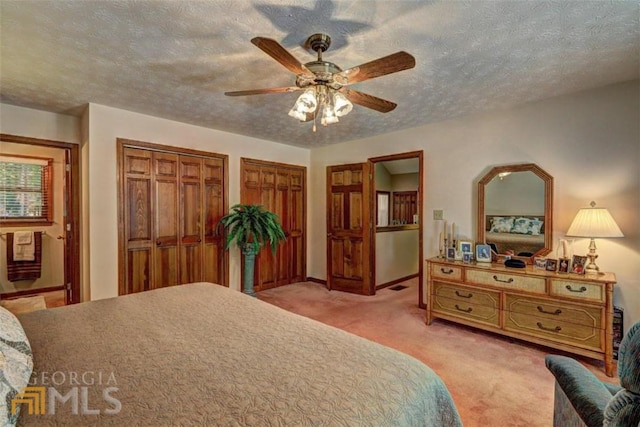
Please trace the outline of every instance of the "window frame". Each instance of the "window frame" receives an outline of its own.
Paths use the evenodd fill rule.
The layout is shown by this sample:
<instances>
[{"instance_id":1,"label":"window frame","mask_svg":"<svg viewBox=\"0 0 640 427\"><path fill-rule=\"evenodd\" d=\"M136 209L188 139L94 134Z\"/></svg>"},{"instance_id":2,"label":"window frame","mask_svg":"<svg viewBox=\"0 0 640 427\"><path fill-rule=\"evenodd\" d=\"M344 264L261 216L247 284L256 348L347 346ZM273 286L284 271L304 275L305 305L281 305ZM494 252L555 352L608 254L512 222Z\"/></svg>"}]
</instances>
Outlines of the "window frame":
<instances>
[{"instance_id":1,"label":"window frame","mask_svg":"<svg viewBox=\"0 0 640 427\"><path fill-rule=\"evenodd\" d=\"M37 217L0 217L0 224L4 227L39 226L49 226L53 224L53 165L54 159L49 157L41 157L4 153L0 155L0 160L7 159L29 159L47 162L47 164L43 166L42 189L43 199L47 201L42 207L42 215Z\"/></svg>"}]
</instances>

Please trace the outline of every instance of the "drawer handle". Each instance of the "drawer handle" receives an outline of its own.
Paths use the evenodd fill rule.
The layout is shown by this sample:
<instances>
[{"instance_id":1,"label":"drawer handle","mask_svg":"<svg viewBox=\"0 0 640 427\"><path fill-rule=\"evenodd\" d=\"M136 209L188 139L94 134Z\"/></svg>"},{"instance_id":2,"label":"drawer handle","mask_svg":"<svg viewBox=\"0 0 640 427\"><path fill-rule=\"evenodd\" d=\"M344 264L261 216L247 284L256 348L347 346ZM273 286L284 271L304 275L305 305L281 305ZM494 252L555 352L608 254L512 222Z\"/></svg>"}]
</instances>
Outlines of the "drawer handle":
<instances>
[{"instance_id":1,"label":"drawer handle","mask_svg":"<svg viewBox=\"0 0 640 427\"><path fill-rule=\"evenodd\" d=\"M561 309L557 309L554 311L547 311L541 306L537 306L538 311L542 313L554 315L559 315L563 312L562 311Z\"/></svg>"},{"instance_id":2,"label":"drawer handle","mask_svg":"<svg viewBox=\"0 0 640 427\"><path fill-rule=\"evenodd\" d=\"M559 326L554 327L556 328L549 328L544 326L539 322L537 322L537 326L541 329L546 331L555 332L559 332L563 329Z\"/></svg>"},{"instance_id":3,"label":"drawer handle","mask_svg":"<svg viewBox=\"0 0 640 427\"><path fill-rule=\"evenodd\" d=\"M581 286L579 290L578 288L577 290L572 288L571 285L566 285L566 289L570 291L571 292L579 293L583 293L583 292L587 291L587 288L585 286Z\"/></svg>"},{"instance_id":4,"label":"drawer handle","mask_svg":"<svg viewBox=\"0 0 640 427\"><path fill-rule=\"evenodd\" d=\"M455 307L457 310L468 313L472 312L472 307L466 308L468 309L464 309L460 308L456 303Z\"/></svg>"},{"instance_id":5,"label":"drawer handle","mask_svg":"<svg viewBox=\"0 0 640 427\"><path fill-rule=\"evenodd\" d=\"M497 277L497 275L494 275L493 278L495 281L505 283L511 283L515 280L512 278L507 279L509 280L503 280Z\"/></svg>"},{"instance_id":6,"label":"drawer handle","mask_svg":"<svg viewBox=\"0 0 640 427\"><path fill-rule=\"evenodd\" d=\"M456 290L455 293L458 297L465 298L472 298L473 294L471 293L467 294L469 295L464 295L460 294L458 290Z\"/></svg>"},{"instance_id":7,"label":"drawer handle","mask_svg":"<svg viewBox=\"0 0 640 427\"><path fill-rule=\"evenodd\" d=\"M454 270L452 269L446 270L443 268L441 268L441 272L444 274L453 274Z\"/></svg>"}]
</instances>

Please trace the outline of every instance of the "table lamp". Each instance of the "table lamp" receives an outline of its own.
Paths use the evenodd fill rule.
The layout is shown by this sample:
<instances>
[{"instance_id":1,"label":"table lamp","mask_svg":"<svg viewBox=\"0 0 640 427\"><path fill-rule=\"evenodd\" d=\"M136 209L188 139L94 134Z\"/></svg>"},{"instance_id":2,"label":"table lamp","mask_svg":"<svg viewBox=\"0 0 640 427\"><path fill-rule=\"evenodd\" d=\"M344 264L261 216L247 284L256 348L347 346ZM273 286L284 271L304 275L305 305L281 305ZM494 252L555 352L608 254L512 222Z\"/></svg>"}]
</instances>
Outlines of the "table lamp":
<instances>
[{"instance_id":1,"label":"table lamp","mask_svg":"<svg viewBox=\"0 0 640 427\"><path fill-rule=\"evenodd\" d=\"M596 208L596 203L592 201L589 208L581 208L578 212L570 226L566 234L568 236L590 238L589 253L587 254L588 264L585 268L585 273L597 274L600 268L594 263L597 257L596 250L595 238L606 238L623 237L623 234L611 215L606 208Z\"/></svg>"}]
</instances>

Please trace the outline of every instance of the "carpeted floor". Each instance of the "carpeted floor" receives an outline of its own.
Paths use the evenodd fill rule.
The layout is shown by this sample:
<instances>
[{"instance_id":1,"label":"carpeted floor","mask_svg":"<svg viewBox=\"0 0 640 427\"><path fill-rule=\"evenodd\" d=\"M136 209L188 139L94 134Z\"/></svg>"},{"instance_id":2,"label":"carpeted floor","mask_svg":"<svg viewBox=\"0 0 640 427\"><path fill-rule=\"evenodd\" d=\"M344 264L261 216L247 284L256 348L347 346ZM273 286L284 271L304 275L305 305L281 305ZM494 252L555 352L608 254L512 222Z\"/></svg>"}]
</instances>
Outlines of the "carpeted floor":
<instances>
[{"instance_id":1,"label":"carpeted floor","mask_svg":"<svg viewBox=\"0 0 640 427\"><path fill-rule=\"evenodd\" d=\"M417 278L401 284L409 287L398 291L383 289L372 297L354 295L336 291L330 292L321 284L307 282L275 288L257 293L260 299L285 309L320 321L399 350L419 359L432 368L445 382L451 393L466 427L485 426L552 426L553 408L553 378L544 365L544 356L554 350L439 320L427 327L424 322L425 311L417 307ZM578 358L601 379L612 382L617 380L606 377L599 362Z\"/></svg>"}]
</instances>

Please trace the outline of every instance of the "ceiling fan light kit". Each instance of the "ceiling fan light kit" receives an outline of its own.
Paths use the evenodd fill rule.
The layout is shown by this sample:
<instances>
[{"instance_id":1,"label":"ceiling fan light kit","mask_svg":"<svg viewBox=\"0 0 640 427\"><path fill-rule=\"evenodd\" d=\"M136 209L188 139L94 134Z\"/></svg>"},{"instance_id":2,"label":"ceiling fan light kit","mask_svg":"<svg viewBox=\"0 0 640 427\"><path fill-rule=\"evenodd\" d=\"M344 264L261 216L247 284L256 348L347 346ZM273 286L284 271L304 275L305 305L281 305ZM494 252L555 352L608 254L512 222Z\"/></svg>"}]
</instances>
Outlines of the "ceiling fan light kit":
<instances>
[{"instance_id":1,"label":"ceiling fan light kit","mask_svg":"<svg viewBox=\"0 0 640 427\"><path fill-rule=\"evenodd\" d=\"M225 92L226 96L238 96L290 92L303 90L288 115L302 122L313 121L313 131L316 132L316 118L321 115L321 124L325 126L338 122L340 118L352 111L354 103L383 113L392 111L398 104L355 90L345 88L351 84L415 67L415 58L409 54L401 51L343 71L336 64L323 60L322 55L330 46L332 40L328 35L319 33L310 36L304 45L317 53L317 60L302 64L275 40L256 36L251 42L296 75L296 86Z\"/></svg>"}]
</instances>

